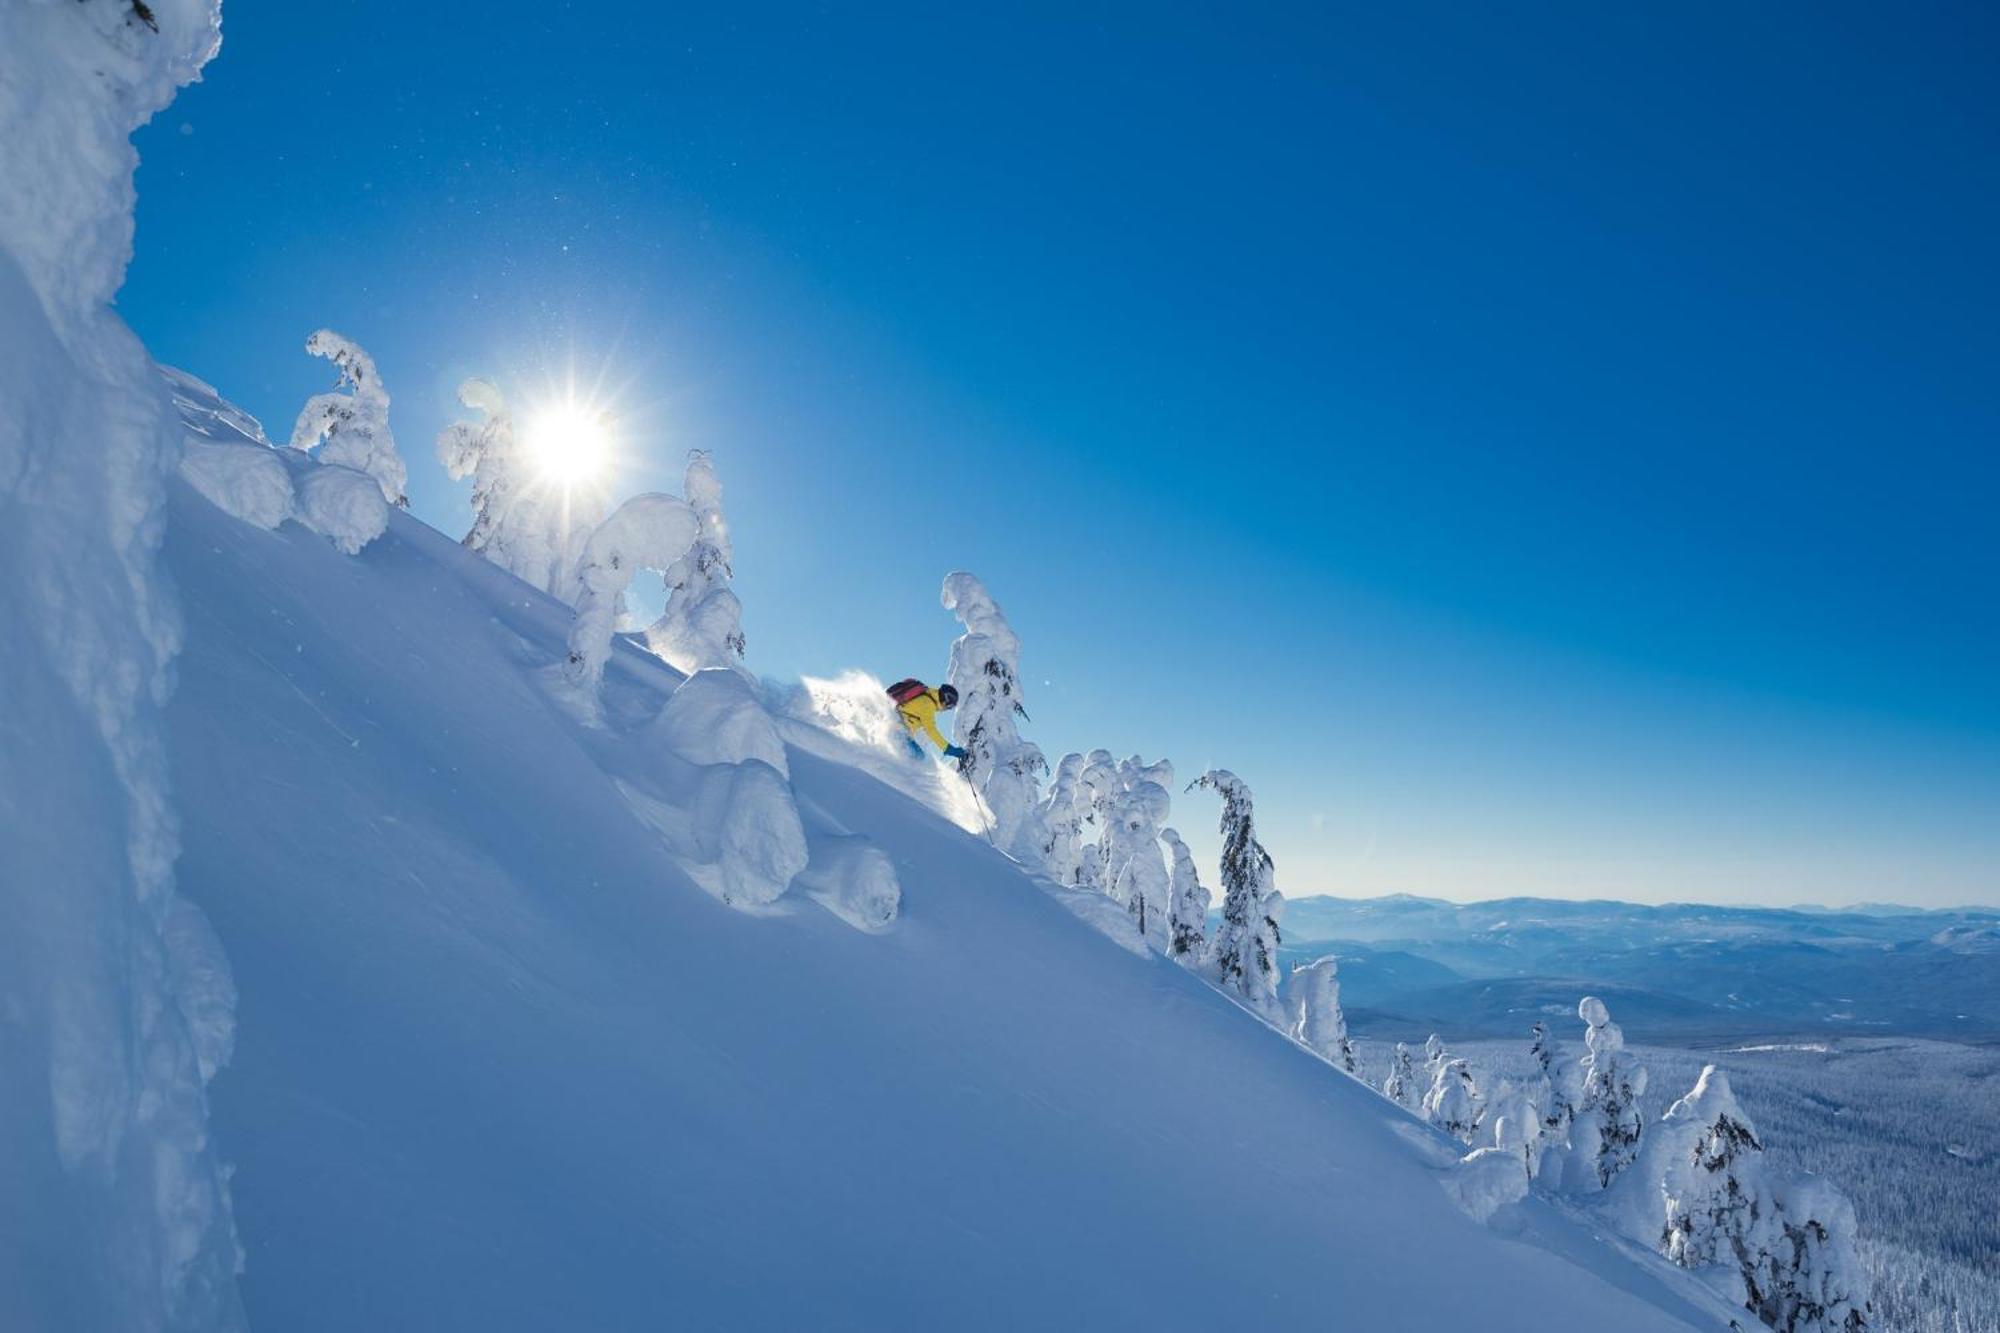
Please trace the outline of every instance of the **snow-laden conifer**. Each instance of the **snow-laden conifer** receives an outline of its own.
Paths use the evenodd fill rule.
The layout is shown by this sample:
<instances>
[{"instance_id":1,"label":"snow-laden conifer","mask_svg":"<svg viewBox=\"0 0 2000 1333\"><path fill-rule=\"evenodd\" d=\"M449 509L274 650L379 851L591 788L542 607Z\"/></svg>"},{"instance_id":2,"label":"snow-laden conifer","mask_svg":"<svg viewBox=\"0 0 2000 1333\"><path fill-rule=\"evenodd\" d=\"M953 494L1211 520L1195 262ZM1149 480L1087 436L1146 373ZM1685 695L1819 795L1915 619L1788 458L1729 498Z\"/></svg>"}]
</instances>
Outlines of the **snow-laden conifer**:
<instances>
[{"instance_id":1,"label":"snow-laden conifer","mask_svg":"<svg viewBox=\"0 0 2000 1333\"><path fill-rule=\"evenodd\" d=\"M1084 852L1083 831L1087 811L1082 776L1086 761L1084 754L1072 752L1063 756L1056 766L1053 780L1046 795L1038 805L1035 824L1039 841L1037 849L1041 862L1050 878L1064 887L1077 887L1081 881Z\"/></svg>"},{"instance_id":2,"label":"snow-laden conifer","mask_svg":"<svg viewBox=\"0 0 2000 1333\"><path fill-rule=\"evenodd\" d=\"M646 493L628 499L593 531L585 547L579 575L580 590L564 674L593 697L601 680L622 595L639 569L665 570L687 550L699 531L699 522L693 510L679 498L659 493Z\"/></svg>"},{"instance_id":3,"label":"snow-laden conifer","mask_svg":"<svg viewBox=\"0 0 2000 1333\"><path fill-rule=\"evenodd\" d=\"M1427 1090L1435 1080L1438 1072L1447 1058L1446 1048L1440 1036L1433 1032L1426 1039L1424 1050L1424 1063L1422 1067L1422 1087Z\"/></svg>"},{"instance_id":4,"label":"snow-laden conifer","mask_svg":"<svg viewBox=\"0 0 2000 1333\"><path fill-rule=\"evenodd\" d=\"M1175 829L1161 829L1161 838L1167 847L1170 861L1169 956L1197 966L1203 957L1210 896L1208 889L1202 885L1191 851Z\"/></svg>"},{"instance_id":5,"label":"snow-laden conifer","mask_svg":"<svg viewBox=\"0 0 2000 1333\"><path fill-rule=\"evenodd\" d=\"M1397 1104L1413 1111L1420 1111L1424 1089L1420 1082L1408 1044L1399 1041L1395 1047L1390 1066L1382 1088L1383 1095Z\"/></svg>"},{"instance_id":6,"label":"snow-laden conifer","mask_svg":"<svg viewBox=\"0 0 2000 1333\"><path fill-rule=\"evenodd\" d=\"M1569 1143L1571 1114L1568 1071L1559 1060L1546 1023L1537 1021L1531 1031L1530 1070L1522 1089L1527 1113L1535 1117L1534 1131L1529 1137L1532 1169L1539 1178L1546 1162L1560 1162L1562 1152Z\"/></svg>"},{"instance_id":7,"label":"snow-laden conifer","mask_svg":"<svg viewBox=\"0 0 2000 1333\"><path fill-rule=\"evenodd\" d=\"M737 667L746 651L741 603L732 588L732 548L721 506L722 488L709 455L704 450L691 451L685 473L684 498L701 524L695 541L664 573L667 598L661 617L646 631L650 649L685 673L716 667Z\"/></svg>"},{"instance_id":8,"label":"snow-laden conifer","mask_svg":"<svg viewBox=\"0 0 2000 1333\"><path fill-rule=\"evenodd\" d=\"M1713 1065L1704 1068L1694 1088L1670 1106L1655 1128L1645 1156L1656 1179L1639 1182L1650 1192L1655 1189L1661 1213L1659 1248L1675 1263L1691 1269L1722 1267L1735 1279L1737 1303L1755 1309L1754 1293L1770 1260L1763 1252L1775 1211L1756 1130L1734 1097L1725 1073Z\"/></svg>"},{"instance_id":9,"label":"snow-laden conifer","mask_svg":"<svg viewBox=\"0 0 2000 1333\"><path fill-rule=\"evenodd\" d=\"M407 508L407 474L389 426L390 400L374 362L358 344L328 329L319 329L306 340L305 351L332 361L338 372L337 390L312 396L300 412L291 437L292 447L315 451L319 462L351 467L376 481L388 503Z\"/></svg>"},{"instance_id":10,"label":"snow-laden conifer","mask_svg":"<svg viewBox=\"0 0 2000 1333\"><path fill-rule=\"evenodd\" d=\"M1871 1279L1855 1253L1856 1218L1851 1201L1831 1183L1817 1176L1800 1176L1782 1183L1776 1191L1782 1241L1775 1246L1758 1316L1781 1333L1860 1333L1869 1326Z\"/></svg>"},{"instance_id":11,"label":"snow-laden conifer","mask_svg":"<svg viewBox=\"0 0 2000 1333\"><path fill-rule=\"evenodd\" d=\"M556 499L546 491L516 433L516 424L502 391L486 380L467 378L456 390L461 404L481 415L477 420L452 422L441 431L435 443L437 456L453 480L472 478L470 503L475 517L461 543L538 589L567 600L571 594L555 517Z\"/></svg>"},{"instance_id":12,"label":"snow-laden conifer","mask_svg":"<svg viewBox=\"0 0 2000 1333\"><path fill-rule=\"evenodd\" d=\"M1423 1106L1426 1117L1441 1129L1468 1144L1474 1143L1482 1120L1482 1100L1467 1061L1450 1056L1440 1063L1432 1083L1425 1095Z\"/></svg>"},{"instance_id":13,"label":"snow-laden conifer","mask_svg":"<svg viewBox=\"0 0 2000 1333\"><path fill-rule=\"evenodd\" d=\"M1170 945L1170 878L1160 838L1161 824L1170 811L1173 770L1168 760L1148 765L1135 755L1117 765L1115 786L1106 804L1106 822L1102 837L1106 891L1125 906L1140 934L1164 949Z\"/></svg>"},{"instance_id":14,"label":"snow-laden conifer","mask_svg":"<svg viewBox=\"0 0 2000 1333\"><path fill-rule=\"evenodd\" d=\"M1570 1187L1588 1191L1604 1188L1635 1159L1643 1130L1639 1099L1646 1087L1646 1072L1625 1052L1622 1031L1610 1019L1606 1005L1596 997L1585 997L1579 1004L1579 1016L1586 1024L1586 1054L1579 1068L1580 1082L1570 1136L1570 1168L1565 1178Z\"/></svg>"},{"instance_id":15,"label":"snow-laden conifer","mask_svg":"<svg viewBox=\"0 0 2000 1333\"><path fill-rule=\"evenodd\" d=\"M1540 1156L1540 1125L1530 1097L1519 1088L1506 1088L1490 1100L1486 1108L1485 1120L1491 1129L1492 1147L1518 1161L1524 1183L1535 1180Z\"/></svg>"},{"instance_id":16,"label":"snow-laden conifer","mask_svg":"<svg viewBox=\"0 0 2000 1333\"><path fill-rule=\"evenodd\" d=\"M1277 957L1280 935L1278 921L1284 899L1275 888L1273 860L1255 836L1253 802L1249 788L1234 773L1212 768L1192 785L1217 791L1223 800L1220 829L1223 841L1220 874L1224 896L1222 917L1209 948L1209 970L1217 983L1275 1019L1281 1015L1276 1002L1278 976Z\"/></svg>"},{"instance_id":17,"label":"snow-laden conifer","mask_svg":"<svg viewBox=\"0 0 2000 1333\"><path fill-rule=\"evenodd\" d=\"M1116 764L1109 751L1099 748L1086 755L1080 772L1078 798L1081 814L1081 843L1077 879L1078 886L1109 894L1111 887L1107 873L1107 859L1111 849L1108 833L1113 818L1112 807L1122 787Z\"/></svg>"},{"instance_id":18,"label":"snow-laden conifer","mask_svg":"<svg viewBox=\"0 0 2000 1333\"><path fill-rule=\"evenodd\" d=\"M1027 719L1019 668L1020 642L999 605L976 576L962 571L947 575L941 589L941 605L957 617L966 630L952 645L947 676L960 695L954 719L954 741L968 754L961 766L990 813L993 842L1002 850L1024 859L1033 854L1036 835L1034 813L1040 800L1040 780L1049 767L1040 749L1019 736L1016 719Z\"/></svg>"},{"instance_id":19,"label":"snow-laden conifer","mask_svg":"<svg viewBox=\"0 0 2000 1333\"><path fill-rule=\"evenodd\" d=\"M1784 1333L1855 1333L1866 1326L1868 1280L1852 1256L1853 1213L1844 1197L1816 1177L1781 1183L1771 1178L1757 1130L1733 1094L1725 1073L1713 1065L1705 1067L1694 1088L1670 1107L1649 1135L1639 1163L1619 1185L1626 1231L1642 1235L1651 1227L1654 1241L1671 1261L1704 1274L1735 1303Z\"/></svg>"},{"instance_id":20,"label":"snow-laden conifer","mask_svg":"<svg viewBox=\"0 0 2000 1333\"><path fill-rule=\"evenodd\" d=\"M1297 1041L1320 1054L1351 1074L1357 1071L1356 1053L1348 1035L1340 1001L1336 959L1330 955L1293 968L1286 984L1285 996L1290 1035Z\"/></svg>"},{"instance_id":21,"label":"snow-laden conifer","mask_svg":"<svg viewBox=\"0 0 2000 1333\"><path fill-rule=\"evenodd\" d=\"M1539 1114L1542 1139L1553 1143L1567 1143L1572 1111L1565 1086L1565 1072L1546 1023L1538 1020L1532 1027L1530 1048L1531 1070L1527 1087L1531 1101Z\"/></svg>"}]
</instances>

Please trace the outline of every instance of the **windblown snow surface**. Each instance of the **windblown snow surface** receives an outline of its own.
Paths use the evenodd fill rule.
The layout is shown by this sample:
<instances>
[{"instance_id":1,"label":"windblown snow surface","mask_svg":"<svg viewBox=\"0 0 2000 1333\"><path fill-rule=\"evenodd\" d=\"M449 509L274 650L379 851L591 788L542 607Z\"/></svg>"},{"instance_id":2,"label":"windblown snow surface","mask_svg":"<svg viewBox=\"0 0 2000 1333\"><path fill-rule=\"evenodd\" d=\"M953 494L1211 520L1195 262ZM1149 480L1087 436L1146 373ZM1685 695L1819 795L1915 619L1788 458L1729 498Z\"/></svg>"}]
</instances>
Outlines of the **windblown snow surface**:
<instances>
[{"instance_id":1,"label":"windblown snow surface","mask_svg":"<svg viewBox=\"0 0 2000 1333\"><path fill-rule=\"evenodd\" d=\"M401 511L354 557L292 520L268 529L229 516L183 479L172 488L166 558L185 605L186 640L167 723L184 840L178 880L220 934L239 993L235 1058L210 1087L214 1145L231 1165L249 1323L265 1329L1218 1329L1309 1319L1348 1330L1720 1328L1727 1312L1662 1261L1616 1249L1537 1199L1462 1204L1458 1147L1162 958L1136 953L1090 923L1090 910L877 775L890 762L795 720L779 723L809 839L862 834L890 856L902 881L901 916L882 931L861 931L796 891L753 914L725 906L672 861L646 812L685 805L695 772L647 735L679 675L621 636L605 678L603 727L580 723L551 690L571 617L566 608ZM183 415L215 439L247 442L193 383L179 381Z\"/></svg>"}]
</instances>

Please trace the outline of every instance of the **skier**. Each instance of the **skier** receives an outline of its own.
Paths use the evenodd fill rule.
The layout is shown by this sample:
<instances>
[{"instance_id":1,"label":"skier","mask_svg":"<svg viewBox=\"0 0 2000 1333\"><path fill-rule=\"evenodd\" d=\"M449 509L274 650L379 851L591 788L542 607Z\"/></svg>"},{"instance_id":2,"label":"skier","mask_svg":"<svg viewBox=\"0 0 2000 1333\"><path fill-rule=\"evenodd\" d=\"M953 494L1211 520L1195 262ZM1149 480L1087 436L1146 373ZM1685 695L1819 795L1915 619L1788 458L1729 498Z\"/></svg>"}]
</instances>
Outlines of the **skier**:
<instances>
[{"instance_id":1,"label":"skier","mask_svg":"<svg viewBox=\"0 0 2000 1333\"><path fill-rule=\"evenodd\" d=\"M937 712L954 708L959 700L958 691L951 684L943 684L933 689L915 678L908 678L888 687L886 692L896 704L898 716L909 734L905 741L913 757L922 758L923 752L915 737L921 731L926 733L947 758L963 761L968 757L965 750L947 741L937 728L935 721Z\"/></svg>"}]
</instances>

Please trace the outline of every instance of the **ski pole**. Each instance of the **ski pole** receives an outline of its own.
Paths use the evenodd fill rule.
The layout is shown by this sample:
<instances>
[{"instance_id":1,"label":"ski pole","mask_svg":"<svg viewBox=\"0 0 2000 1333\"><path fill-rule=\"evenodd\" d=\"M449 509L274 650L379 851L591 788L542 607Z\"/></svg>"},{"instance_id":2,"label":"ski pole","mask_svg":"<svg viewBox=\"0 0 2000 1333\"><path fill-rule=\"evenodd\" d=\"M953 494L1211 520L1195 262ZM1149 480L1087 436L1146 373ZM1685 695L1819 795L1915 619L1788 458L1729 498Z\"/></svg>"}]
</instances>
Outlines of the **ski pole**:
<instances>
[{"instance_id":1,"label":"ski pole","mask_svg":"<svg viewBox=\"0 0 2000 1333\"><path fill-rule=\"evenodd\" d=\"M990 819L983 800L968 773L960 768L959 773L966 783L969 791L974 796L975 810L979 813L983 835L990 845L997 850L997 844L994 843Z\"/></svg>"}]
</instances>

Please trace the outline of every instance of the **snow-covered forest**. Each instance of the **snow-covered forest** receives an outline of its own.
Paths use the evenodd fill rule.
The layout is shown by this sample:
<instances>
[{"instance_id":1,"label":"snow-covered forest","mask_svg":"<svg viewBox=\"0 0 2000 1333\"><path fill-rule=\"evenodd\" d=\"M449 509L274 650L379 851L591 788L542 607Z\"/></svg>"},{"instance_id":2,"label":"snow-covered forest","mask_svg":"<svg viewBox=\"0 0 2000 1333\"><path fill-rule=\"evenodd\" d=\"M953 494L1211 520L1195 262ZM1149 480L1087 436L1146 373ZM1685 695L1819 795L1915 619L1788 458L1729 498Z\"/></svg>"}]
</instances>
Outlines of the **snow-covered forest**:
<instances>
[{"instance_id":1,"label":"snow-covered forest","mask_svg":"<svg viewBox=\"0 0 2000 1333\"><path fill-rule=\"evenodd\" d=\"M1649 1122L1695 1084L1706 1064L1726 1070L1734 1090L1754 1121L1770 1168L1783 1174L1814 1173L1839 1182L1852 1196L1859 1227L1855 1251L1872 1284L1872 1328L1932 1333L2000 1327L2000 1217L1991 1204L2000 1194L2000 1124L1991 1113L2000 1089L2000 1056L1980 1047L1904 1038L1775 1041L1697 1050L1641 1042L1629 1048L1652 1078L1639 1103ZM1526 1033L1518 1042L1487 1039L1464 1043L1458 1050L1484 1083L1528 1083L1538 1071ZM1362 1077L1380 1086L1394 1074L1400 1043L1360 1037L1355 1041ZM1555 1043L1574 1055L1580 1044L1573 1038Z\"/></svg>"}]
</instances>

